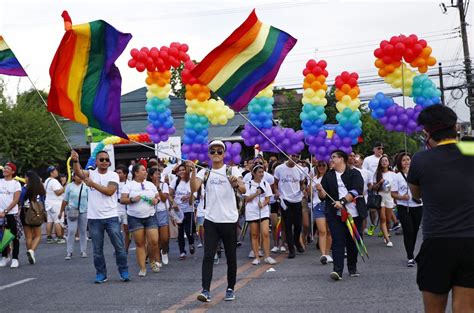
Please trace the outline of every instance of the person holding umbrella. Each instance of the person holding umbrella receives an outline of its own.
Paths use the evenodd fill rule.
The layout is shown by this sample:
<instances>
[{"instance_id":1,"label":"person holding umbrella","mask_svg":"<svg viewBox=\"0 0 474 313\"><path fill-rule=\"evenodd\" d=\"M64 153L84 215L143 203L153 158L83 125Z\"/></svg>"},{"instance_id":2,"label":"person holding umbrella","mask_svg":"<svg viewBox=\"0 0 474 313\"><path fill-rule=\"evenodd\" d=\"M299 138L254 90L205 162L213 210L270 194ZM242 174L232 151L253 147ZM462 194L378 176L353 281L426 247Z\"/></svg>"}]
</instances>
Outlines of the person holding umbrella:
<instances>
[{"instance_id":1,"label":"person holding umbrella","mask_svg":"<svg viewBox=\"0 0 474 313\"><path fill-rule=\"evenodd\" d=\"M333 272L330 273L330 277L336 281L341 280L344 266L344 253L347 249L347 265L350 277L358 277L360 274L357 269L357 257L359 246L359 242L362 243L360 235L362 228L362 222L367 216L367 210L363 196L364 181L360 172L347 166L348 155L343 150L334 150L331 155L331 160L335 166L323 177L321 184L316 184L316 189L321 200L325 200L325 211L330 230L333 240L332 252L334 261L333 266ZM352 229L351 225L357 226Z\"/></svg>"}]
</instances>

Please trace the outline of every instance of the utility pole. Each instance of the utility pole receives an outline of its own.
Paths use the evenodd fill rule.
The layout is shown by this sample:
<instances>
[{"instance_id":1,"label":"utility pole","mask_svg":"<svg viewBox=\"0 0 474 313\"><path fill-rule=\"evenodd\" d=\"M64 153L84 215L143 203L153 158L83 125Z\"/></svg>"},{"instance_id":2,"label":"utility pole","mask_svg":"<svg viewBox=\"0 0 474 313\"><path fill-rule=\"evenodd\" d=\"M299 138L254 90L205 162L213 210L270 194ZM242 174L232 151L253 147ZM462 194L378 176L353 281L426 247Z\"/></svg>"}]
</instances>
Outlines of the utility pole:
<instances>
[{"instance_id":1,"label":"utility pole","mask_svg":"<svg viewBox=\"0 0 474 313\"><path fill-rule=\"evenodd\" d=\"M445 103L444 90L444 84L443 77L442 66L442 62L438 63L439 67L439 81L441 93L441 103L443 106L447 104Z\"/></svg>"}]
</instances>

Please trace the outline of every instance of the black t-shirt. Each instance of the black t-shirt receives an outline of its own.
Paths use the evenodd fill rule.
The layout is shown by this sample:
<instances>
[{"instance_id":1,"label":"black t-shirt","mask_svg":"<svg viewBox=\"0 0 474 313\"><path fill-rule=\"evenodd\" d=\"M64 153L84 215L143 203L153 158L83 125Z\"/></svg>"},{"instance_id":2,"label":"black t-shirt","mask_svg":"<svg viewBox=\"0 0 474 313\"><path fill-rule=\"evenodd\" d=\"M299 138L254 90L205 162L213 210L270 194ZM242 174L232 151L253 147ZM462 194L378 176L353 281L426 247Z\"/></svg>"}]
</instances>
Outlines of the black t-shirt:
<instances>
[{"instance_id":1,"label":"black t-shirt","mask_svg":"<svg viewBox=\"0 0 474 313\"><path fill-rule=\"evenodd\" d=\"M416 153L413 157L407 179L410 184L421 186L423 205L423 235L424 239L436 237L449 237L453 238L474 237L474 157L462 155L454 143L436 147L432 149Z\"/></svg>"}]
</instances>

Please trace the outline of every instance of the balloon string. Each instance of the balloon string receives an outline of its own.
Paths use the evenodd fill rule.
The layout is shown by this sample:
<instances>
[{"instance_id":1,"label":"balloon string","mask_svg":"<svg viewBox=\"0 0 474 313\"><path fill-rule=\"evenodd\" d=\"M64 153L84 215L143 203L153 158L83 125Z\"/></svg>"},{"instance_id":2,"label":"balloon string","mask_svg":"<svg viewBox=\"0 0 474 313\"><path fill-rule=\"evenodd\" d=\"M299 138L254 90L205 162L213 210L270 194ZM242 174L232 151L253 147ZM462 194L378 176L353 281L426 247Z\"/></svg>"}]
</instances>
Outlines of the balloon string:
<instances>
[{"instance_id":1,"label":"balloon string","mask_svg":"<svg viewBox=\"0 0 474 313\"><path fill-rule=\"evenodd\" d=\"M405 88L404 71L404 63L402 60L401 64L402 70L402 101L404 110L406 110L405 97ZM405 153L407 153L407 135L405 131L404 133L404 143Z\"/></svg>"}]
</instances>

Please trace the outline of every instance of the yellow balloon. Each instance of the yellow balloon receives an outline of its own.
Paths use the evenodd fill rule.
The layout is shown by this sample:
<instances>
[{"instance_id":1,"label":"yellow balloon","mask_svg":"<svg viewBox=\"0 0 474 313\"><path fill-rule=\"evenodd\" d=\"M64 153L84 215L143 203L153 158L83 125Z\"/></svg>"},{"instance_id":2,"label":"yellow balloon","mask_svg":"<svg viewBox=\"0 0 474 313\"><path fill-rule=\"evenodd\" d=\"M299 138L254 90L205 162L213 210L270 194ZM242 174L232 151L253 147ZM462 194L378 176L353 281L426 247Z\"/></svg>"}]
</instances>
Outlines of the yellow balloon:
<instances>
[{"instance_id":1,"label":"yellow balloon","mask_svg":"<svg viewBox=\"0 0 474 313\"><path fill-rule=\"evenodd\" d=\"M336 105L336 109L337 107L338 112L342 112L346 107L346 105L345 105L341 102L337 102Z\"/></svg>"},{"instance_id":2,"label":"yellow balloon","mask_svg":"<svg viewBox=\"0 0 474 313\"><path fill-rule=\"evenodd\" d=\"M346 95L342 97L341 102L347 106L348 105L349 105L352 99L351 98L349 95Z\"/></svg>"},{"instance_id":3,"label":"yellow balloon","mask_svg":"<svg viewBox=\"0 0 474 313\"><path fill-rule=\"evenodd\" d=\"M306 88L308 89L305 89L303 93L303 97L311 98L315 97L316 94L314 90L310 88Z\"/></svg>"}]
</instances>

